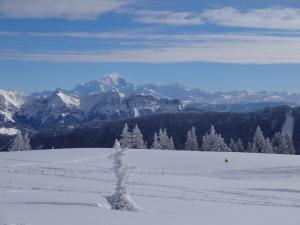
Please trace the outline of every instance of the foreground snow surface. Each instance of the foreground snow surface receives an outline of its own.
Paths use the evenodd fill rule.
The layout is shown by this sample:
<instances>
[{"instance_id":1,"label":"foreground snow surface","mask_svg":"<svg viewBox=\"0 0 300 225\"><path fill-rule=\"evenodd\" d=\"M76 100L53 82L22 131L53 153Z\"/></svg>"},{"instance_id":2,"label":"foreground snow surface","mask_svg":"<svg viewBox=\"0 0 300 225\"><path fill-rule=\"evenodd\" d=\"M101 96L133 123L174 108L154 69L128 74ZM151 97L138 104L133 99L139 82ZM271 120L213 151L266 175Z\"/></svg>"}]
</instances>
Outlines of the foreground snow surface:
<instances>
[{"instance_id":1,"label":"foreground snow surface","mask_svg":"<svg viewBox=\"0 0 300 225\"><path fill-rule=\"evenodd\" d=\"M128 161L131 166L130 190L132 198L143 208L140 212L126 212L110 210L103 196L110 194L113 189L115 181L113 173L110 169L112 163L108 156L112 151L111 149L71 149L67 150L32 151L26 152L0 153L0 224L51 225L183 225L300 225L300 156L235 153L197 152L142 150L128 151ZM225 158L229 158L229 163L224 163Z\"/></svg>"}]
</instances>

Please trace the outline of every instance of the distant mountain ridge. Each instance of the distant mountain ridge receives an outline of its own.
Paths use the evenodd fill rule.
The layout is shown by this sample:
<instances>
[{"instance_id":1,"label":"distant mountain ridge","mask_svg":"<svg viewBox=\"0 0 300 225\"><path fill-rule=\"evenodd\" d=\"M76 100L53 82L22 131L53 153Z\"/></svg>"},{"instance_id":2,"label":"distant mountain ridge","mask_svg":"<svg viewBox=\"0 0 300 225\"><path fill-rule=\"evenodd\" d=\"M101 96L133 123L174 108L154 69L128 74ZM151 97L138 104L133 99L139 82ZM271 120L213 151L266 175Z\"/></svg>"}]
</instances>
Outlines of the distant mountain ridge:
<instances>
[{"instance_id":1,"label":"distant mountain ridge","mask_svg":"<svg viewBox=\"0 0 300 225\"><path fill-rule=\"evenodd\" d=\"M178 99L189 103L210 104L230 104L247 103L270 102L276 102L291 105L300 105L300 93L281 92L271 91L239 91L219 92L211 93L195 88L194 89L186 87L177 83L166 85L159 85L154 83L148 84L137 85L129 83L120 75L116 73L112 73L99 81L92 81L78 85L74 89L65 91L72 94L82 95L100 93L111 91L118 91L126 95L130 94L147 95L151 95L160 98Z\"/></svg>"},{"instance_id":2,"label":"distant mountain ridge","mask_svg":"<svg viewBox=\"0 0 300 225\"><path fill-rule=\"evenodd\" d=\"M162 113L175 113L187 111L212 111L249 112L261 109L281 105L300 106L300 94L284 92L271 92L263 91L259 92L243 91L237 91L210 93L197 89L193 89L177 84L164 85L150 84L136 85L128 82L120 75L116 73L112 73L98 81L91 81L77 85L74 89L70 90L57 89L56 91L46 91L41 93L27 94L15 91L4 90L0 90L0 126L6 128L20 128L38 130L42 128L60 125L60 124L73 126L79 124L102 120L110 120L123 119L148 115Z\"/></svg>"}]
</instances>

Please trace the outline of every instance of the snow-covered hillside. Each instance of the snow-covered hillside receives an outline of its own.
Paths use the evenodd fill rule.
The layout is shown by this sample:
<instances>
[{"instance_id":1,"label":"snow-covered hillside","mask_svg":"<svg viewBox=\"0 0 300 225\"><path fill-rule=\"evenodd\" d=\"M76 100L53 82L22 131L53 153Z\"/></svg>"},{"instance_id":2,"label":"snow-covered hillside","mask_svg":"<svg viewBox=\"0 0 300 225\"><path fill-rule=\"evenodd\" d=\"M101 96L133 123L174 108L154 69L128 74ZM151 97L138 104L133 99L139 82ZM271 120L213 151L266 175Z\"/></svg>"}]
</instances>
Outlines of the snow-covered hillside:
<instances>
[{"instance_id":1,"label":"snow-covered hillside","mask_svg":"<svg viewBox=\"0 0 300 225\"><path fill-rule=\"evenodd\" d=\"M80 225L84 224L93 225L188 225L267 225L299 225L300 217L299 211L300 203L300 156L237 153L193 152L143 150L129 151L128 160L131 167L130 192L135 201L144 209L140 212L127 212L115 211L108 209L104 196L109 194L113 191L115 179L111 170L112 162L108 157L112 149L72 149L68 150L57 150L5 153L0 153L0 224L53 225ZM225 158L229 160L228 164L224 162Z\"/></svg>"}]
</instances>

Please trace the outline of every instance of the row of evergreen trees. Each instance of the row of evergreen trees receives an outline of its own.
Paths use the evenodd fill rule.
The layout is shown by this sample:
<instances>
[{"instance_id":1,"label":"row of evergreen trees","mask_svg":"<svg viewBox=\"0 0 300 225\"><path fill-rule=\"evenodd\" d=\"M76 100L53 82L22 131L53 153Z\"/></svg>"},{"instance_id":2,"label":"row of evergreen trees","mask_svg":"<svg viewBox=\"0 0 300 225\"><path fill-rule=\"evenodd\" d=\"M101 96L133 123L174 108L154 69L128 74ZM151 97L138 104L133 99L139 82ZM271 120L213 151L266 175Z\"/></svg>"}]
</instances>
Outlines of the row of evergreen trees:
<instances>
[{"instance_id":1,"label":"row of evergreen trees","mask_svg":"<svg viewBox=\"0 0 300 225\"><path fill-rule=\"evenodd\" d=\"M291 135L287 133L283 133L279 132L274 134L273 139L265 138L263 133L260 127L258 126L254 135L252 142L248 142L246 147L240 137L236 142L231 138L229 145L226 144L222 135L217 133L213 125L210 130L202 138L202 143L200 148L195 127L191 127L193 128L187 132L185 146L185 150L196 151L206 151L229 152L242 152L265 153L288 154L295 154L295 149L293 141ZM132 131L131 133L126 123L122 131L120 143L122 147L136 149L147 149L147 143L145 143L143 139L143 135L140 130L137 124ZM175 150L176 148L172 136L169 136L166 129L160 129L158 133L154 133L153 142L150 149Z\"/></svg>"},{"instance_id":2,"label":"row of evergreen trees","mask_svg":"<svg viewBox=\"0 0 300 225\"><path fill-rule=\"evenodd\" d=\"M140 130L138 126L136 125L132 131L130 132L127 124L126 123L122 131L120 142L120 144L122 148L138 149L147 149L147 144L148 143L144 142L143 135ZM154 149L171 150L175 150L175 145L172 137L169 137L167 133L166 129L160 129L158 134L156 133L155 132L153 142L151 148Z\"/></svg>"},{"instance_id":3,"label":"row of evergreen trees","mask_svg":"<svg viewBox=\"0 0 300 225\"><path fill-rule=\"evenodd\" d=\"M295 154L295 149L293 141L291 135L287 133L283 133L279 132L274 135L272 139L268 138L265 138L263 133L260 127L258 126L254 135L252 142L248 142L246 147L240 138L235 142L232 138L230 141L229 147L225 142L221 135L216 133L214 126L212 126L210 132L205 134L202 139L202 147L198 150L207 151L224 151L241 152L264 153L289 154ZM195 146L194 147L190 145L191 141L191 136L188 132L187 137L186 150L194 150ZM194 127L189 133L195 133ZM195 134L191 135L197 140Z\"/></svg>"}]
</instances>

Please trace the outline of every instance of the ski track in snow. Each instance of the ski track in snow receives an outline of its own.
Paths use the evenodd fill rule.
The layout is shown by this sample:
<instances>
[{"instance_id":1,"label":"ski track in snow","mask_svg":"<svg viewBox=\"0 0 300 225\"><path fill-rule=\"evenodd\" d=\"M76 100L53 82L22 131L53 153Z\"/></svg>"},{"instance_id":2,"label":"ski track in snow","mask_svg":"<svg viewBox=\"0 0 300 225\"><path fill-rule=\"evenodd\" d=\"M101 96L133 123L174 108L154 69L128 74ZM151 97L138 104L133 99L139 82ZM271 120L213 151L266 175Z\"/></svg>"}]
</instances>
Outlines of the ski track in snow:
<instances>
[{"instance_id":1,"label":"ski track in snow","mask_svg":"<svg viewBox=\"0 0 300 225\"><path fill-rule=\"evenodd\" d=\"M133 198L151 199L155 201L167 201L171 200L189 202L211 203L229 205L252 206L259 206L279 208L293 208L300 209L300 188L290 187L272 187L266 186L266 182L273 180L287 180L300 181L300 164L293 166L278 166L247 169L227 168L202 171L175 171L171 169L166 169L166 173L162 174L159 170L141 168L131 170L130 189L131 194ZM108 209L102 196L106 196L110 193L115 182L108 154L96 154L91 156L79 157L68 160L53 160L49 161L39 160L28 160L20 158L5 157L1 157L0 161L19 162L24 162L20 164L5 165L0 167L0 176L7 175L0 185L0 197L4 195L6 200L0 200L0 205L27 205L65 207L91 207L102 206L98 208ZM103 202L97 203L87 200L80 202L75 199L71 202L63 201L29 200L14 200L13 195L26 194L42 195L69 194L98 196Z\"/></svg>"}]
</instances>

